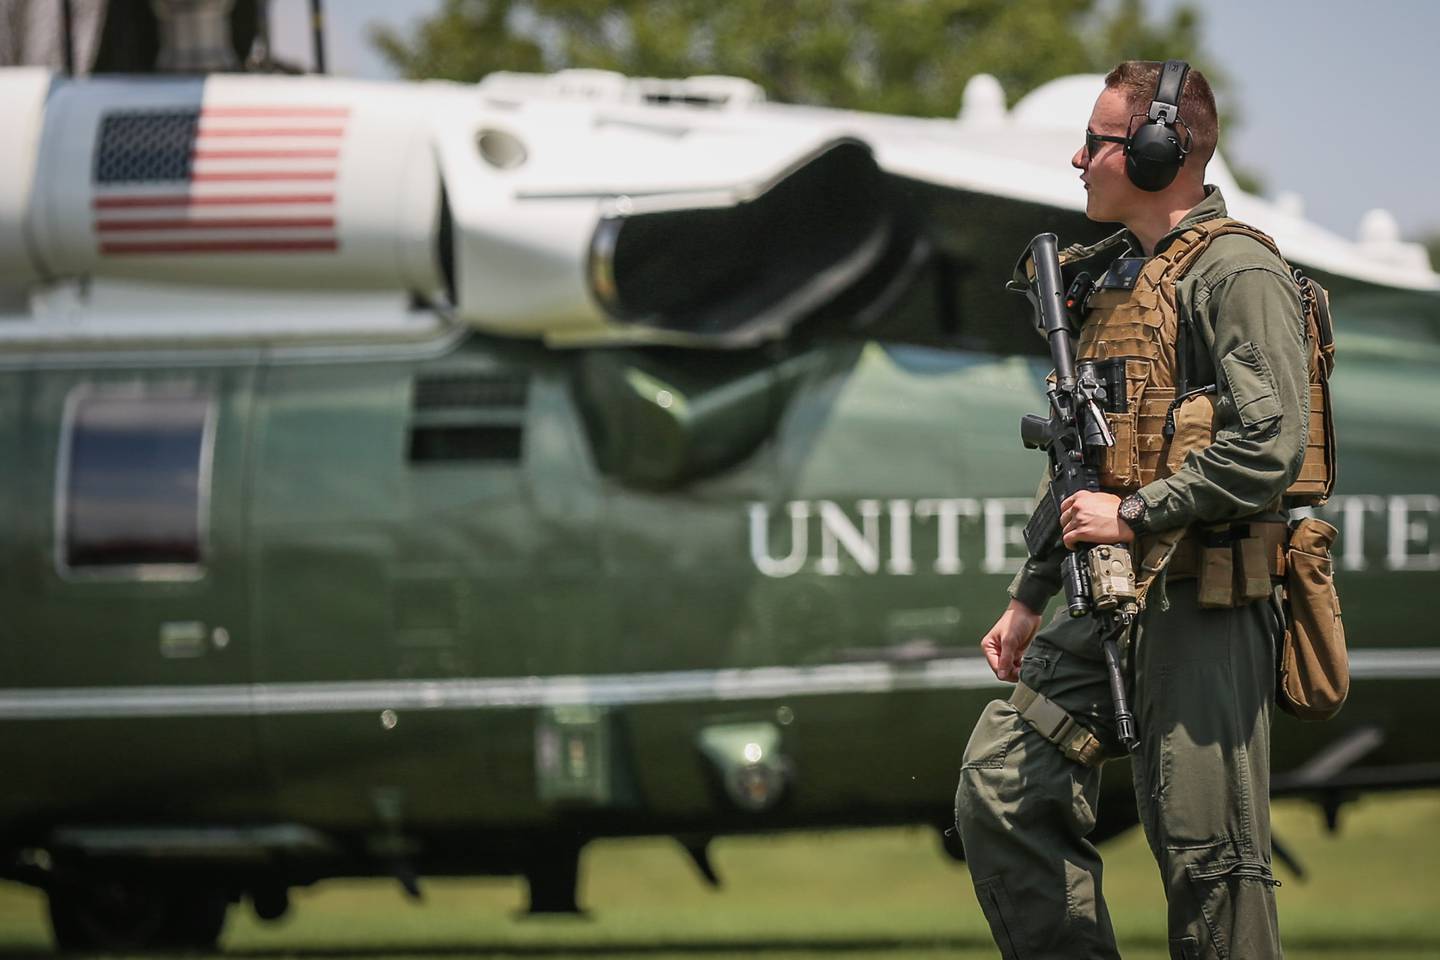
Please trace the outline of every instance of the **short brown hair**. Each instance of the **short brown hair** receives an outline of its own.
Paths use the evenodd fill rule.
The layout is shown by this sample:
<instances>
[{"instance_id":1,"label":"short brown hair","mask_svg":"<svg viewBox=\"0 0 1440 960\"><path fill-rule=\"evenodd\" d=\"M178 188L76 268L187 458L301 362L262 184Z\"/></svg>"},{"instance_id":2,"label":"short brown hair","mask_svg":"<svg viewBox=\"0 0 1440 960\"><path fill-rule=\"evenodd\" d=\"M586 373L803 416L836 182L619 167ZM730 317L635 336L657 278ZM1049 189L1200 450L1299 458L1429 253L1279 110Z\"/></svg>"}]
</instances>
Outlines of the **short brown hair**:
<instances>
[{"instance_id":1,"label":"short brown hair","mask_svg":"<svg viewBox=\"0 0 1440 960\"><path fill-rule=\"evenodd\" d=\"M1197 162L1203 168L1214 154L1218 140L1218 118L1213 92L1201 70L1190 68L1183 86L1179 108L1179 118L1192 136L1190 162ZM1133 60L1120 63L1105 78L1105 87L1123 92L1135 113L1146 113L1155 95L1163 63Z\"/></svg>"}]
</instances>

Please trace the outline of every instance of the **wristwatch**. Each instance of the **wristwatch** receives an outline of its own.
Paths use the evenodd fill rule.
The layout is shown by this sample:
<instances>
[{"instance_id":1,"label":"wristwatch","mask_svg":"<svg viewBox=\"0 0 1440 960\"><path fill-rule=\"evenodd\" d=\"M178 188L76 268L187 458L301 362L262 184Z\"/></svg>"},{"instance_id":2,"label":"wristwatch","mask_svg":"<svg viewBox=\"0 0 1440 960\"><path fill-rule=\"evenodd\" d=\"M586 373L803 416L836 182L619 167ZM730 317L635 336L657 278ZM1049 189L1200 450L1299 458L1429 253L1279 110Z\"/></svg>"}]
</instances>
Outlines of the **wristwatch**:
<instances>
[{"instance_id":1,"label":"wristwatch","mask_svg":"<svg viewBox=\"0 0 1440 960\"><path fill-rule=\"evenodd\" d=\"M1117 510L1119 518L1123 521L1137 534L1146 532L1146 519L1147 505L1141 496L1137 493L1132 493L1123 498L1120 502Z\"/></svg>"}]
</instances>

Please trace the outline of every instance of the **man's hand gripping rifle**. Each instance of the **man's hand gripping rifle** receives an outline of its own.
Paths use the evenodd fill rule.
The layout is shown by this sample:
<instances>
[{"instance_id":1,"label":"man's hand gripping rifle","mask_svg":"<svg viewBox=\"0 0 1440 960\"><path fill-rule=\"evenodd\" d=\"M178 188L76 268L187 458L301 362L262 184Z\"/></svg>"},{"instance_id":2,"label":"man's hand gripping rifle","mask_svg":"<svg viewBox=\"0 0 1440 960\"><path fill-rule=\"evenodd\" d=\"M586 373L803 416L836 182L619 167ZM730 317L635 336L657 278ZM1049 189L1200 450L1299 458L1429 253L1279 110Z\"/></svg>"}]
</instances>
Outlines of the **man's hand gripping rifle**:
<instances>
[{"instance_id":1,"label":"man's hand gripping rifle","mask_svg":"<svg viewBox=\"0 0 1440 960\"><path fill-rule=\"evenodd\" d=\"M1062 575L1069 616L1095 615L1099 621L1115 711L1117 734L1128 751L1138 744L1134 717L1129 706L1118 643L1138 615L1136 584L1130 551L1123 544L1063 546L1060 512L1062 502L1079 491L1099 491L1099 460L1114 441L1101 407L1107 402L1107 382L1092 363L1075 364L1075 334L1063 289L1055 234L1046 232L1034 238L1017 266L1016 277L1027 277L1028 283L1012 282L1009 288L1025 293L1035 311L1037 326L1048 341L1057 379L1049 393L1050 417L1023 416L1020 433L1025 447L1047 451L1051 470L1048 494L1041 498L1023 533L1030 556L1041 560L1057 549L1065 550ZM1082 273L1070 290L1072 302L1090 280ZM1118 388L1123 397L1123 379Z\"/></svg>"}]
</instances>

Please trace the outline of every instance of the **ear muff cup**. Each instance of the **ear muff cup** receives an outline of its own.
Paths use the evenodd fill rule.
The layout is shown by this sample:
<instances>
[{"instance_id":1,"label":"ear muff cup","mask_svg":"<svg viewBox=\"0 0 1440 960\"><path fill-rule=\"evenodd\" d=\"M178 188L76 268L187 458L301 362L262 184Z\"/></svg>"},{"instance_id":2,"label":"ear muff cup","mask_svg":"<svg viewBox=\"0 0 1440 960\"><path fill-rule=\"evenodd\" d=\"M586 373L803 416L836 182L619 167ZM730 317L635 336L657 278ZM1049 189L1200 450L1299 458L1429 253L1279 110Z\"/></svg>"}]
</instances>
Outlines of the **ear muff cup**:
<instances>
[{"instance_id":1,"label":"ear muff cup","mask_svg":"<svg viewBox=\"0 0 1440 960\"><path fill-rule=\"evenodd\" d=\"M1150 192L1156 192L1162 190L1172 183L1184 162L1185 155L1177 133L1174 128L1161 123L1145 123L1134 133L1126 147L1126 166L1128 178L1140 189Z\"/></svg>"},{"instance_id":2,"label":"ear muff cup","mask_svg":"<svg viewBox=\"0 0 1440 960\"><path fill-rule=\"evenodd\" d=\"M1175 124L1180 123L1179 106L1190 67L1186 61L1171 59L1161 66L1153 99L1147 112L1148 118L1130 137L1125 149L1129 180L1140 189L1158 193L1173 182L1190 149L1188 126L1183 144Z\"/></svg>"}]
</instances>

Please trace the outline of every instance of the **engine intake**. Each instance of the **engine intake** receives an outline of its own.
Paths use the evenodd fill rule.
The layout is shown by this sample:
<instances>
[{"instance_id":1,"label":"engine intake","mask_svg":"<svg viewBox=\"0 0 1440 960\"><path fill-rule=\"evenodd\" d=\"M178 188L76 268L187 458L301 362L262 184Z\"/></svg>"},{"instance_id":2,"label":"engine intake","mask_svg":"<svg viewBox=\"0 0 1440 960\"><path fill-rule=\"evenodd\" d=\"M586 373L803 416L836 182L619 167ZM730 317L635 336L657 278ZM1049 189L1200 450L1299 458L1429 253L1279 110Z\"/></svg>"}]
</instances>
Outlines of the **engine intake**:
<instances>
[{"instance_id":1,"label":"engine intake","mask_svg":"<svg viewBox=\"0 0 1440 960\"><path fill-rule=\"evenodd\" d=\"M884 254L890 232L890 218L885 207L883 176L867 146L854 140L840 140L825 145L749 196L729 206L668 207L662 202L623 202L598 224L590 252L589 274L593 294L608 314L621 322L729 346L743 346L783 334L798 319L838 295L870 270Z\"/></svg>"}]
</instances>

